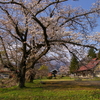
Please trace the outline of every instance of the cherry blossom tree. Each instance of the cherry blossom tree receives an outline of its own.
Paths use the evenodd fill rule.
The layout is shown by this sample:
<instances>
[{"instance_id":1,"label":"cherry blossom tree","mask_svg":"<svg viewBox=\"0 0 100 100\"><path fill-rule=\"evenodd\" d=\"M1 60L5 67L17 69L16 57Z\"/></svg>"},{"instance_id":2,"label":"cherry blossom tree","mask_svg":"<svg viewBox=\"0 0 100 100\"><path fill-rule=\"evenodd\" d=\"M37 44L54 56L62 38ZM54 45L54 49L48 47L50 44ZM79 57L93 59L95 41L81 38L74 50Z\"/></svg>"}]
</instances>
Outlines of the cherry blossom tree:
<instances>
[{"instance_id":1,"label":"cherry blossom tree","mask_svg":"<svg viewBox=\"0 0 100 100\"><path fill-rule=\"evenodd\" d=\"M70 73L69 68L68 66L60 66L59 71L63 78L64 75L68 75Z\"/></svg>"},{"instance_id":2,"label":"cherry blossom tree","mask_svg":"<svg viewBox=\"0 0 100 100\"><path fill-rule=\"evenodd\" d=\"M5 53L6 62L4 61L0 50L0 56L2 60L4 65L6 65L9 69L14 71L16 73L18 80L20 89L21 88L25 86L25 75L26 71L34 67L38 60L50 50L53 45L57 45L57 46L61 45L65 47L70 53L73 53L70 47L70 46L73 47L74 45L87 47L96 48L90 44L89 45L85 43L86 37L86 35L88 35L90 31L89 30L94 28L96 25L95 23L97 18L100 11L100 7L98 6L99 2L99 1L93 5L93 7L89 10L85 10L81 8L77 7L78 8L73 8L69 5L67 5L67 0L0 0L0 42L2 46Z\"/></svg>"}]
</instances>

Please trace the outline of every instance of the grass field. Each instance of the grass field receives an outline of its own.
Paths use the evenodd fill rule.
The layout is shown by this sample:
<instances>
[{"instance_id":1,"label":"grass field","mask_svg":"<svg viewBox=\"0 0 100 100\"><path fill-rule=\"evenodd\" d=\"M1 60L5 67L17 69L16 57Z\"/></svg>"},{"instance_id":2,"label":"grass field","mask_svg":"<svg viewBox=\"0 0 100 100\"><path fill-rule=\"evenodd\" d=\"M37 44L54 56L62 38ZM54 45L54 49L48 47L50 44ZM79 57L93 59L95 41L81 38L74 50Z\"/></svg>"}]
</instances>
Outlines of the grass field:
<instances>
[{"instance_id":1,"label":"grass field","mask_svg":"<svg viewBox=\"0 0 100 100\"><path fill-rule=\"evenodd\" d=\"M40 80L35 80L34 83L26 83L26 88L20 89L17 87L16 86L8 88L0 88L0 100L100 100L100 83L99 83L100 81L90 81L92 80L86 81L79 81L69 80L71 81L67 80L67 81L63 79L53 79L51 80L42 80L40 83Z\"/></svg>"}]
</instances>

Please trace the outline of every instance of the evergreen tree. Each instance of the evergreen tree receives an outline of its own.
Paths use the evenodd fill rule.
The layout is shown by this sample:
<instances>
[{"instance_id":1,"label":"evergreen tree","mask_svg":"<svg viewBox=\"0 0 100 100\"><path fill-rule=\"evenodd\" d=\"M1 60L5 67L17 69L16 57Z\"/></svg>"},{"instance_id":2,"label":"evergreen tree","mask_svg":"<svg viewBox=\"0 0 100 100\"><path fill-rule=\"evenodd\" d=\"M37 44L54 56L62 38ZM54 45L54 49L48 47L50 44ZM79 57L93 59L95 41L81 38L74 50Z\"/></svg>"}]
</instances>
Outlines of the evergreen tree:
<instances>
[{"instance_id":1,"label":"evergreen tree","mask_svg":"<svg viewBox=\"0 0 100 100\"><path fill-rule=\"evenodd\" d=\"M76 57L74 56L73 55L71 60L70 67L70 72L72 73L78 69L79 67L79 63Z\"/></svg>"},{"instance_id":2,"label":"evergreen tree","mask_svg":"<svg viewBox=\"0 0 100 100\"><path fill-rule=\"evenodd\" d=\"M90 48L88 52L88 57L92 58L96 58L96 54L94 49L92 48Z\"/></svg>"}]
</instances>

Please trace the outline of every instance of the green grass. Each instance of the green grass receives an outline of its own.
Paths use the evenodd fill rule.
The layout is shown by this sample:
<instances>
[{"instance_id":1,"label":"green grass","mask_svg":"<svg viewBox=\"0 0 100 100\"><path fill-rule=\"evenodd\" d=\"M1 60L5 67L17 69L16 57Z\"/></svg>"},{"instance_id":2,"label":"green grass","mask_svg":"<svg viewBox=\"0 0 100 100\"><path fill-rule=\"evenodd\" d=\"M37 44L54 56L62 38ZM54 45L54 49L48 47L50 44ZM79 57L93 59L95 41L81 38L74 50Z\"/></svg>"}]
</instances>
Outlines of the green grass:
<instances>
[{"instance_id":1,"label":"green grass","mask_svg":"<svg viewBox=\"0 0 100 100\"><path fill-rule=\"evenodd\" d=\"M69 83L58 81L54 81L54 79L50 80L52 81L47 81L46 79L45 84L40 84L40 80L35 80L34 83L26 83L26 88L20 89L19 88L15 86L10 88L1 88L0 91L0 100L100 100L100 90L99 86L97 87L98 86L84 85L80 85L78 84L72 85L76 82L74 81L73 80L71 84Z\"/></svg>"}]
</instances>

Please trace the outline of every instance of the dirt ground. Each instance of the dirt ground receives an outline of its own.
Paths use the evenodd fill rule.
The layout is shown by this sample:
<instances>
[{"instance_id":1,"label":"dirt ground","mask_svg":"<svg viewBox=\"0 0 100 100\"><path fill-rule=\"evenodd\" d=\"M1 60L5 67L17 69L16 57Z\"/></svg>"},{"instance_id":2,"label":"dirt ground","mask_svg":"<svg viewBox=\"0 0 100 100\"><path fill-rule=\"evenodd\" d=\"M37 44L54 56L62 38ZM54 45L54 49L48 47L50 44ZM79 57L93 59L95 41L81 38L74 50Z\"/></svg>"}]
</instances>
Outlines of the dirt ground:
<instances>
[{"instance_id":1,"label":"dirt ground","mask_svg":"<svg viewBox=\"0 0 100 100\"><path fill-rule=\"evenodd\" d=\"M44 84L44 87L50 89L51 88L55 88L53 89L57 88L56 89L58 88L67 89L100 89L100 81L54 81L56 82L52 81L46 82L48 81L44 82L41 83Z\"/></svg>"}]
</instances>

